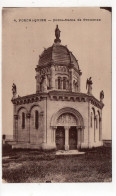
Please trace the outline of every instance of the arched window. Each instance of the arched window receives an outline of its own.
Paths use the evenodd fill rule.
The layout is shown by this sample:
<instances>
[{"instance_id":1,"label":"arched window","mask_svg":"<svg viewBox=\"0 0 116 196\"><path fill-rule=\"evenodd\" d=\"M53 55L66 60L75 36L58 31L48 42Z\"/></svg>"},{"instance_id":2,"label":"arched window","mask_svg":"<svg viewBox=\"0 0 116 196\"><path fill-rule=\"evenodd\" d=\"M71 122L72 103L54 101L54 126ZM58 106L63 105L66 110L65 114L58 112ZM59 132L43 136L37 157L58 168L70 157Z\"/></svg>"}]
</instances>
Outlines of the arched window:
<instances>
[{"instance_id":1,"label":"arched window","mask_svg":"<svg viewBox=\"0 0 116 196\"><path fill-rule=\"evenodd\" d=\"M22 112L22 129L25 129L25 114L26 113Z\"/></svg>"},{"instance_id":2,"label":"arched window","mask_svg":"<svg viewBox=\"0 0 116 196\"><path fill-rule=\"evenodd\" d=\"M73 88L75 92L75 80L73 80Z\"/></svg>"},{"instance_id":3,"label":"arched window","mask_svg":"<svg viewBox=\"0 0 116 196\"><path fill-rule=\"evenodd\" d=\"M64 77L63 80L63 89L66 89L66 77Z\"/></svg>"},{"instance_id":4,"label":"arched window","mask_svg":"<svg viewBox=\"0 0 116 196\"><path fill-rule=\"evenodd\" d=\"M94 116L94 143L96 140L96 125L95 127L96 122L96 118L95 115L96 117L95 113L95 109L93 108L92 108Z\"/></svg>"},{"instance_id":5,"label":"arched window","mask_svg":"<svg viewBox=\"0 0 116 196\"><path fill-rule=\"evenodd\" d=\"M68 91L69 87L69 80L67 80L66 83L67 87L66 88Z\"/></svg>"},{"instance_id":6,"label":"arched window","mask_svg":"<svg viewBox=\"0 0 116 196\"><path fill-rule=\"evenodd\" d=\"M78 92L78 80L75 85L76 85L75 89L76 87L76 92Z\"/></svg>"},{"instance_id":7,"label":"arched window","mask_svg":"<svg viewBox=\"0 0 116 196\"><path fill-rule=\"evenodd\" d=\"M91 124L92 125L90 125L92 129L93 123L93 113L91 111L91 122L90 120Z\"/></svg>"},{"instance_id":8,"label":"arched window","mask_svg":"<svg viewBox=\"0 0 116 196\"><path fill-rule=\"evenodd\" d=\"M50 89L51 85L50 82L50 78L51 77L47 76L47 89Z\"/></svg>"},{"instance_id":9,"label":"arched window","mask_svg":"<svg viewBox=\"0 0 116 196\"><path fill-rule=\"evenodd\" d=\"M35 110L35 128L38 129L39 125L39 114L37 110Z\"/></svg>"},{"instance_id":10,"label":"arched window","mask_svg":"<svg viewBox=\"0 0 116 196\"><path fill-rule=\"evenodd\" d=\"M58 77L58 89L61 89L61 77Z\"/></svg>"},{"instance_id":11,"label":"arched window","mask_svg":"<svg viewBox=\"0 0 116 196\"><path fill-rule=\"evenodd\" d=\"M98 116L96 116L96 130L98 127Z\"/></svg>"},{"instance_id":12,"label":"arched window","mask_svg":"<svg viewBox=\"0 0 116 196\"><path fill-rule=\"evenodd\" d=\"M101 123L100 112L98 110L98 123L99 135L99 141L101 141Z\"/></svg>"}]
</instances>

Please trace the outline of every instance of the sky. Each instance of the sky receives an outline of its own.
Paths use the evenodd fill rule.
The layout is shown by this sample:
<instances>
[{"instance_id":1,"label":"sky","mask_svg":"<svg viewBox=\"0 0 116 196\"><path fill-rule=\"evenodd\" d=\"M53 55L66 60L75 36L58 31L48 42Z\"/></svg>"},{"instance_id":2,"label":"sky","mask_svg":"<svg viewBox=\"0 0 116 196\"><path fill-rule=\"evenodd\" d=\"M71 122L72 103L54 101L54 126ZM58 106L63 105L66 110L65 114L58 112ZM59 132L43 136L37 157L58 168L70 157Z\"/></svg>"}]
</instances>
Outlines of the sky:
<instances>
[{"instance_id":1,"label":"sky","mask_svg":"<svg viewBox=\"0 0 116 196\"><path fill-rule=\"evenodd\" d=\"M62 45L67 45L68 49L74 54L78 61L80 68L82 72L81 81L81 92L86 93L86 79L92 76L93 86L93 94L98 100L100 91L103 90L105 95L104 102L105 105L103 109L103 139L111 139L111 14L108 10L101 9L98 7L92 7L90 8L85 7L81 8L3 8L2 15L2 133L12 135L13 131L13 106L11 101L12 97L12 85L14 81L17 87L17 94L21 96L32 94L36 92L36 87L35 74L36 76L35 68L38 63L39 57L45 48L49 47L53 44L55 37L55 33L54 33L57 23L61 31L61 35L60 37ZM54 19L74 19L77 21L54 21ZM100 21L85 21L82 19L100 19ZM46 19L46 22L39 21L34 23L34 19ZM24 22L24 19L31 19L31 22Z\"/></svg>"}]
</instances>

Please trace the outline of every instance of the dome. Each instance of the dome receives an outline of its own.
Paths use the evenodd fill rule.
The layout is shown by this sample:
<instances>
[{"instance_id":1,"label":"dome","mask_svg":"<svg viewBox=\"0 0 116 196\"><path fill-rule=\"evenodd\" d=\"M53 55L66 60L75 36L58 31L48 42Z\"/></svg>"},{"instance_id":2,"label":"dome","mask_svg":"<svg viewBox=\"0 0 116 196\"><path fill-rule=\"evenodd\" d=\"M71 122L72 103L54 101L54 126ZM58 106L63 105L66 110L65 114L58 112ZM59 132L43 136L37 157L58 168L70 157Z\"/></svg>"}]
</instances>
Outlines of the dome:
<instances>
[{"instance_id":1,"label":"dome","mask_svg":"<svg viewBox=\"0 0 116 196\"><path fill-rule=\"evenodd\" d=\"M76 69L80 69L79 68L78 62L75 57L72 53L72 52L69 51L66 46L62 46L64 45L54 43L53 46L50 47L44 50L42 54L40 56L39 62L39 66L44 66L52 64L50 63L53 62L57 65L57 64L60 65L67 65L67 66L71 64L74 64L74 66Z\"/></svg>"},{"instance_id":2,"label":"dome","mask_svg":"<svg viewBox=\"0 0 116 196\"><path fill-rule=\"evenodd\" d=\"M62 46L64 45L60 44L61 40L59 39L60 35L60 30L58 28L58 24L55 31L56 40L55 38L54 43L51 47L50 47L46 49L44 49L44 50L40 56L38 64L38 66L45 66L50 65L54 62L55 65L71 65L73 64L76 69L79 70L79 67L78 62L74 55L73 55L71 51L68 50L67 46Z\"/></svg>"}]
</instances>

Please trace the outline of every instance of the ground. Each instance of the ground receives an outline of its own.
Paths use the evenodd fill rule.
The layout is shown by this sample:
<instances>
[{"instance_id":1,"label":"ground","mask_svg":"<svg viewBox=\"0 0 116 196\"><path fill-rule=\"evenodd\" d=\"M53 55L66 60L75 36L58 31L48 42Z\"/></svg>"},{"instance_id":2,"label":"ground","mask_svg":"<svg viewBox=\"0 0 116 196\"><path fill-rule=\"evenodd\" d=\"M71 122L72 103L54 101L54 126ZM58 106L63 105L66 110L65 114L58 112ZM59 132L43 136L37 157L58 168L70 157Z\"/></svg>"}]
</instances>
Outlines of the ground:
<instances>
[{"instance_id":1,"label":"ground","mask_svg":"<svg viewBox=\"0 0 116 196\"><path fill-rule=\"evenodd\" d=\"M3 171L2 176L4 181L11 183L22 183L24 182L29 183L54 182L107 182L111 182L112 178L112 165L111 148L107 148L103 147L102 148L98 148L90 150L86 150L85 154L75 155L70 156L68 155L56 156L54 152L48 153L49 152L44 152L24 150L19 150L11 151L7 153L3 153L3 165L2 163Z\"/></svg>"}]
</instances>

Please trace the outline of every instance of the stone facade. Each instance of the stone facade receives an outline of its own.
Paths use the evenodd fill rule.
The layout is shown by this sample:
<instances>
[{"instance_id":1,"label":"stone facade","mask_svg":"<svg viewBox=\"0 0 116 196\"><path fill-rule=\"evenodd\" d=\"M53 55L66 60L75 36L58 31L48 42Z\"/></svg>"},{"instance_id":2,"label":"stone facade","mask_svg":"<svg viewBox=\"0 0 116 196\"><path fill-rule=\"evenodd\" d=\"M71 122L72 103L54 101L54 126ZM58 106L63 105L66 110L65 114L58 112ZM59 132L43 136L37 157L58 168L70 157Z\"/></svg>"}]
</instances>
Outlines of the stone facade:
<instances>
[{"instance_id":1,"label":"stone facade","mask_svg":"<svg viewBox=\"0 0 116 196\"><path fill-rule=\"evenodd\" d=\"M80 82L82 73L80 70L78 62L72 53L68 50L66 46L61 45L61 41L57 35L54 43L50 48L44 50L40 56L38 64L36 68L36 93L34 94L22 97L17 97L15 92L13 95L12 101L14 108L14 120L13 133L14 139L16 143L12 148L27 148L48 149L67 150L71 149L90 148L102 145L102 109L104 105L102 101L97 100L92 94L92 82L91 85L91 93L88 86L88 94L81 93L81 88Z\"/></svg>"}]
</instances>

